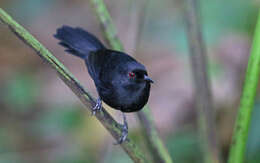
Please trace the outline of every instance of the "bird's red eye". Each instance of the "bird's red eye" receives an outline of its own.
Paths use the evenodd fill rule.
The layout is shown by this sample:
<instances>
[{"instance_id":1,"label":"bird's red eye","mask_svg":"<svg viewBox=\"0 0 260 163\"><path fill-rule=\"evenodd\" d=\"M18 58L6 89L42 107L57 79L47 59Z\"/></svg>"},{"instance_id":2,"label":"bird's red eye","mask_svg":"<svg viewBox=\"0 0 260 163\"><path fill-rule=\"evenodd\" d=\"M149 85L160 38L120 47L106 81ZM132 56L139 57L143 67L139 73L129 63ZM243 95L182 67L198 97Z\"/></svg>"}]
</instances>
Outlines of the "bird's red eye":
<instances>
[{"instance_id":1,"label":"bird's red eye","mask_svg":"<svg viewBox=\"0 0 260 163\"><path fill-rule=\"evenodd\" d=\"M128 73L130 74L128 74L130 78L134 78L135 77L135 73L131 72Z\"/></svg>"}]
</instances>

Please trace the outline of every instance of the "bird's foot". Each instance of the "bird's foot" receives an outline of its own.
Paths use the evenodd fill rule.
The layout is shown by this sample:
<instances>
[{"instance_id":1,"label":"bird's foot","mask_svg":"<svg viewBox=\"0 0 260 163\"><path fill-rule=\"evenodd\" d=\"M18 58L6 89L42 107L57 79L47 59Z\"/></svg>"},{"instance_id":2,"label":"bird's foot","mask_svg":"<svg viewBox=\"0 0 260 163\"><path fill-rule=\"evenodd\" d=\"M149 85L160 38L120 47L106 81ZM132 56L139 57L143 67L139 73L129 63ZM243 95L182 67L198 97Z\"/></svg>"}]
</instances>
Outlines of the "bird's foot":
<instances>
[{"instance_id":1,"label":"bird's foot","mask_svg":"<svg viewBox=\"0 0 260 163\"><path fill-rule=\"evenodd\" d=\"M124 122L122 126L121 124L122 131L121 136L119 139L114 145L122 144L127 138L128 134L128 125L125 114L123 112L123 118Z\"/></svg>"},{"instance_id":2,"label":"bird's foot","mask_svg":"<svg viewBox=\"0 0 260 163\"><path fill-rule=\"evenodd\" d=\"M101 111L102 109L102 101L99 97L96 102L96 104L92 109L92 115L95 115L97 111Z\"/></svg>"}]
</instances>

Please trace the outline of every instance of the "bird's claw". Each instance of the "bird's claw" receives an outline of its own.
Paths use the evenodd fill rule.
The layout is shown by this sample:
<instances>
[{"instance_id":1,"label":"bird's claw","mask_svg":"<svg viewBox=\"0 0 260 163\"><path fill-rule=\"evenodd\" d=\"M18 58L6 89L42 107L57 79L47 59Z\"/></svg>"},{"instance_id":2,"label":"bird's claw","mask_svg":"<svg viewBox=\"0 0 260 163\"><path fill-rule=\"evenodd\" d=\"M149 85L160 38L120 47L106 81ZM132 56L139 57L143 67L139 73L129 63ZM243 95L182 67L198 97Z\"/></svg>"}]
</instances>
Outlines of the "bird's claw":
<instances>
[{"instance_id":1,"label":"bird's claw","mask_svg":"<svg viewBox=\"0 0 260 163\"><path fill-rule=\"evenodd\" d=\"M128 127L124 124L122 128L122 134L118 141L114 144L116 145L121 144L127 139L128 133Z\"/></svg>"},{"instance_id":2,"label":"bird's claw","mask_svg":"<svg viewBox=\"0 0 260 163\"><path fill-rule=\"evenodd\" d=\"M100 98L98 98L96 102L96 104L92 109L92 115L95 115L97 111L101 111L102 109L102 102Z\"/></svg>"},{"instance_id":3,"label":"bird's claw","mask_svg":"<svg viewBox=\"0 0 260 163\"><path fill-rule=\"evenodd\" d=\"M128 133L128 125L126 119L126 117L123 112L123 116L124 122L122 126L121 124L122 129L122 133L120 134L122 134L118 141L115 143L113 144L116 145L121 144L127 139Z\"/></svg>"}]
</instances>

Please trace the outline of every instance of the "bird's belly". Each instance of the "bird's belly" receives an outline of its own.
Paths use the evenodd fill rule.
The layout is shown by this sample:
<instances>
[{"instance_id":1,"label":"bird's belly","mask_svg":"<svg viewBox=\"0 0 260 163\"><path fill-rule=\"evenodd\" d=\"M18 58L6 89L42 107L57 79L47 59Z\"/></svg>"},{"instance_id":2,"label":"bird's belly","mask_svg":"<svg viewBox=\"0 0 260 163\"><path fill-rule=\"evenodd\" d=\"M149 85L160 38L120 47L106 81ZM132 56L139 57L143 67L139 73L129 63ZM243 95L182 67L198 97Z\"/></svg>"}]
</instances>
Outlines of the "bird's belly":
<instances>
[{"instance_id":1,"label":"bird's belly","mask_svg":"<svg viewBox=\"0 0 260 163\"><path fill-rule=\"evenodd\" d=\"M141 110L143 107L147 102L148 98L142 93L138 95L138 93L134 93L129 95L130 94L126 94L122 93L124 94L117 94L103 97L103 98L101 97L103 101L111 107L115 109L120 110L123 112L133 112Z\"/></svg>"}]
</instances>

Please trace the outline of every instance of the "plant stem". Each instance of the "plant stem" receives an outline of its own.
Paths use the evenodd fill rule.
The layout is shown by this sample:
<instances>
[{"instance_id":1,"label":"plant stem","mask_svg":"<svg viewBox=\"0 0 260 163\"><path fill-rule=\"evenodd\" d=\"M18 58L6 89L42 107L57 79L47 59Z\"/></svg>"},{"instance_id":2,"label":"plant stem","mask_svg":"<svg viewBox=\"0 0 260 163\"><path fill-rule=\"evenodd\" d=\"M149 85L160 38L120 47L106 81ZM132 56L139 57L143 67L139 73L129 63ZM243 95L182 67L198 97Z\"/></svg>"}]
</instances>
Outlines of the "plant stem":
<instances>
[{"instance_id":1,"label":"plant stem","mask_svg":"<svg viewBox=\"0 0 260 163\"><path fill-rule=\"evenodd\" d=\"M155 126L153 122L152 114L150 112L150 108L149 110L148 106L145 106L142 111L138 112L138 117L142 125L144 131L145 131L144 133L147 138L147 143L152 156L155 163L161 162L166 163L171 163L173 162L167 150L159 136Z\"/></svg>"},{"instance_id":2,"label":"plant stem","mask_svg":"<svg viewBox=\"0 0 260 163\"><path fill-rule=\"evenodd\" d=\"M248 64L246 75L243 88L242 97L241 95L239 110L232 139L231 147L228 162L231 163L243 163L244 161L246 147L248 136L249 126L250 128L251 115L254 105L254 104L257 88L259 78L260 66L260 15L260 11L259 11L253 42L251 50L251 54L249 59Z\"/></svg>"},{"instance_id":3,"label":"plant stem","mask_svg":"<svg viewBox=\"0 0 260 163\"><path fill-rule=\"evenodd\" d=\"M103 0L90 0L90 1L94 7L95 11L95 12L103 30L101 31L104 31L105 37L111 48L112 47L114 50L123 51L123 46L119 39L117 35L116 29L113 23L110 15Z\"/></svg>"},{"instance_id":4,"label":"plant stem","mask_svg":"<svg viewBox=\"0 0 260 163\"><path fill-rule=\"evenodd\" d=\"M159 136L156 129L148 106L145 107L147 108L142 109L138 114L139 119L141 123L141 124L145 130L145 134L147 135L147 141L149 142L150 146L150 150L154 152L150 155L152 155L155 162L160 162L171 163L173 162L167 150ZM123 46L119 39L118 38L116 31L116 29L113 23L110 15L103 0L90 0L94 7L97 16L105 32L105 36L109 44L112 48L116 50L123 51Z\"/></svg>"},{"instance_id":5,"label":"plant stem","mask_svg":"<svg viewBox=\"0 0 260 163\"><path fill-rule=\"evenodd\" d=\"M8 15L5 11L0 8L0 20L5 24L22 40L29 46L36 51L37 54L41 57L43 61L50 65L54 69L56 70L59 76L65 83L78 97L85 106L91 111L91 109L95 104L95 99L85 90L74 76L68 71L66 67L55 58L41 43L37 40L26 30ZM121 132L120 124L116 122L108 112L103 108L101 112L97 112L95 116L117 141L120 138ZM140 150L133 142L129 137L125 142L120 145L126 152L129 156L134 162L142 163L146 163L147 161L144 155Z\"/></svg>"},{"instance_id":6,"label":"plant stem","mask_svg":"<svg viewBox=\"0 0 260 163\"><path fill-rule=\"evenodd\" d=\"M207 58L204 44L201 31L201 28L198 11L198 0L186 0L185 13L187 25L187 31L189 40L190 52L190 60L192 68L194 86L195 90L196 106L198 110L199 123L201 138L202 147L204 154L204 161L207 163L220 163L221 161L218 146L216 133L215 118L212 101L210 86L207 73Z\"/></svg>"}]
</instances>

